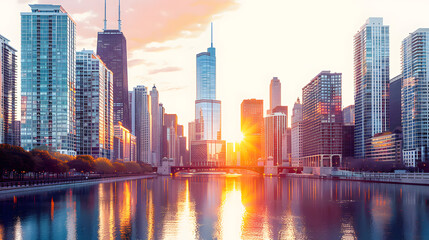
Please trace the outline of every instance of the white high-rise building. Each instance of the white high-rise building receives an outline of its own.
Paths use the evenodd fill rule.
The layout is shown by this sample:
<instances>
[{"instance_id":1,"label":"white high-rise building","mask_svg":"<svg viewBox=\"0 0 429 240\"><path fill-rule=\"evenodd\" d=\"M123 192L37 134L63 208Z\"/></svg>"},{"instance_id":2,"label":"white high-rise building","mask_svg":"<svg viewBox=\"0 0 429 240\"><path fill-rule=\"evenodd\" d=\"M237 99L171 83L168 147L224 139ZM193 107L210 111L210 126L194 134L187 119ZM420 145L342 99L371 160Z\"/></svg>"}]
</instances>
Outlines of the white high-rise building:
<instances>
[{"instance_id":1,"label":"white high-rise building","mask_svg":"<svg viewBox=\"0 0 429 240\"><path fill-rule=\"evenodd\" d=\"M273 109L278 106L281 106L281 84L280 80L276 77L273 77L273 78L270 83L270 110L267 112L272 113Z\"/></svg>"},{"instance_id":2,"label":"white high-rise building","mask_svg":"<svg viewBox=\"0 0 429 240\"><path fill-rule=\"evenodd\" d=\"M136 136L137 148L137 161L142 162L153 165L152 158L152 138L151 131L152 127L151 114L151 99L145 86L141 85L133 88L132 101L132 133Z\"/></svg>"},{"instance_id":3,"label":"white high-rise building","mask_svg":"<svg viewBox=\"0 0 429 240\"><path fill-rule=\"evenodd\" d=\"M365 158L368 151L365 146L365 142L376 134L389 130L389 83L390 79L389 74L389 26L383 25L383 18L369 18L354 37L354 73L355 95L355 158Z\"/></svg>"},{"instance_id":4,"label":"white high-rise building","mask_svg":"<svg viewBox=\"0 0 429 240\"><path fill-rule=\"evenodd\" d=\"M292 166L295 167L302 167L303 165L303 159L302 161L303 153L303 124L302 109L302 105L300 102L299 98L298 98L294 105L292 112L291 123L291 144Z\"/></svg>"},{"instance_id":5,"label":"white high-rise building","mask_svg":"<svg viewBox=\"0 0 429 240\"><path fill-rule=\"evenodd\" d=\"M159 94L156 87L155 88L155 84L150 92L151 104L151 108L152 130L152 161L154 165L155 166L159 166L161 162L161 147L162 125L159 108Z\"/></svg>"}]
</instances>

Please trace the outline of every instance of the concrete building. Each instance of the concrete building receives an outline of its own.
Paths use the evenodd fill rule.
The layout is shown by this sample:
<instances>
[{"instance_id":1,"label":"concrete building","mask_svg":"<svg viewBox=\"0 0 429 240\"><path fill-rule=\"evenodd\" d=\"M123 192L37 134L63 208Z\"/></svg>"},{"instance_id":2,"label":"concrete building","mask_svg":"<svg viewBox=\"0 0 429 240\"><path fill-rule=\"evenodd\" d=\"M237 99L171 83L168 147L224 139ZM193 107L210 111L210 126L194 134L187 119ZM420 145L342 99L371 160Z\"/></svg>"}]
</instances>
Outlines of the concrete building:
<instances>
[{"instance_id":1,"label":"concrete building","mask_svg":"<svg viewBox=\"0 0 429 240\"><path fill-rule=\"evenodd\" d=\"M133 161L133 162L137 161L137 156L136 137L133 135L131 133L127 128L123 127L121 122L118 122L118 124L114 125L114 141L113 160L122 160L125 162Z\"/></svg>"},{"instance_id":2,"label":"concrete building","mask_svg":"<svg viewBox=\"0 0 429 240\"><path fill-rule=\"evenodd\" d=\"M302 111L303 119L303 166L308 167L331 167L340 166L342 155L342 129L343 123L341 106L342 102L341 87L342 73L332 73L329 71L322 71L308 84L302 89L303 101Z\"/></svg>"},{"instance_id":3,"label":"concrete building","mask_svg":"<svg viewBox=\"0 0 429 240\"><path fill-rule=\"evenodd\" d=\"M177 120L177 115L175 114L164 114L163 139L163 146L164 146L162 159L163 158L172 159L174 164L174 166L178 166L179 162L179 153L178 144L177 125L178 127Z\"/></svg>"},{"instance_id":4,"label":"concrete building","mask_svg":"<svg viewBox=\"0 0 429 240\"><path fill-rule=\"evenodd\" d=\"M151 108L152 130L152 161L154 165L155 166L159 166L161 163L161 154L162 124L160 116L159 103L159 94L156 87L155 88L155 84L150 92L151 102Z\"/></svg>"},{"instance_id":5,"label":"concrete building","mask_svg":"<svg viewBox=\"0 0 429 240\"><path fill-rule=\"evenodd\" d=\"M131 117L132 125L132 133L136 136L137 146L137 161L153 165L155 165L152 161L152 136L151 132L152 128L151 99L148 91L146 87L142 85L133 88L132 101Z\"/></svg>"},{"instance_id":6,"label":"concrete building","mask_svg":"<svg viewBox=\"0 0 429 240\"><path fill-rule=\"evenodd\" d=\"M90 155L96 158L101 157L111 159L113 158L113 109L113 77L112 73L105 65L101 59L90 50L84 50L76 53L76 144L77 148L76 150L78 155Z\"/></svg>"},{"instance_id":7,"label":"concrete building","mask_svg":"<svg viewBox=\"0 0 429 240\"><path fill-rule=\"evenodd\" d=\"M75 140L76 134L75 101L76 65L76 26L74 21L61 5L39 4L31 4L31 12L21 12L21 95L21 145L26 150L31 150L35 148L42 148L70 155L76 155L76 144Z\"/></svg>"},{"instance_id":8,"label":"concrete building","mask_svg":"<svg viewBox=\"0 0 429 240\"><path fill-rule=\"evenodd\" d=\"M369 18L366 22L354 36L354 71L355 93L355 157L364 159L366 152L365 145L366 141L378 133L384 132L389 129L389 34L389 26L383 25L383 18Z\"/></svg>"},{"instance_id":9,"label":"concrete building","mask_svg":"<svg viewBox=\"0 0 429 240\"><path fill-rule=\"evenodd\" d=\"M303 165L302 159L303 155L303 135L302 137L303 131L303 126L302 109L302 105L300 102L299 98L298 98L294 105L293 110L292 108L291 127L291 154L292 166L297 167L302 167Z\"/></svg>"},{"instance_id":10,"label":"concrete building","mask_svg":"<svg viewBox=\"0 0 429 240\"><path fill-rule=\"evenodd\" d=\"M17 120L18 106L18 96L17 89L18 85L17 78L17 51L10 45L10 41L6 38L0 35L0 75L2 76L0 79L0 91L1 89L0 98L2 100L0 104L0 143L4 143L17 146L20 146L20 138L19 121Z\"/></svg>"},{"instance_id":11,"label":"concrete building","mask_svg":"<svg viewBox=\"0 0 429 240\"><path fill-rule=\"evenodd\" d=\"M273 109L278 106L281 106L281 84L280 80L276 77L273 77L273 78L270 83L270 109L267 114L272 113Z\"/></svg>"},{"instance_id":12,"label":"concrete building","mask_svg":"<svg viewBox=\"0 0 429 240\"><path fill-rule=\"evenodd\" d=\"M265 144L265 160L272 156L274 166L281 166L286 163L290 163L286 152L283 152L284 148L284 137L287 133L288 117L285 113L276 112L265 117L264 120Z\"/></svg>"},{"instance_id":13,"label":"concrete building","mask_svg":"<svg viewBox=\"0 0 429 240\"><path fill-rule=\"evenodd\" d=\"M241 160L242 158L241 166L257 166L258 159L264 157L264 128L263 105L263 100L252 99L242 100L241 107L241 131L243 135L243 139L241 143Z\"/></svg>"}]
</instances>

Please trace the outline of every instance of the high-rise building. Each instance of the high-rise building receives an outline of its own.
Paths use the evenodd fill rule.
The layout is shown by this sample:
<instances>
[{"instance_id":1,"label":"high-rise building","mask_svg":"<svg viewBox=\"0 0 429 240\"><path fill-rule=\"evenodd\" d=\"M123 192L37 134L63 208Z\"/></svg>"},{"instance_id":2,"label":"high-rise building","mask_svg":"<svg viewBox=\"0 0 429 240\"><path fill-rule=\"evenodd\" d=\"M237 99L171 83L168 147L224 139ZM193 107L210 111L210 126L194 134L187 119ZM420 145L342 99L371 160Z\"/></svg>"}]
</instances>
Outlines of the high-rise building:
<instances>
[{"instance_id":1,"label":"high-rise building","mask_svg":"<svg viewBox=\"0 0 429 240\"><path fill-rule=\"evenodd\" d=\"M341 91L342 77L342 73L332 73L329 71L322 71L308 84L302 90L303 102L302 106L303 128L303 166L310 167L333 167L341 165L342 151L342 128L343 124L342 113L342 96Z\"/></svg>"},{"instance_id":2,"label":"high-rise building","mask_svg":"<svg viewBox=\"0 0 429 240\"><path fill-rule=\"evenodd\" d=\"M409 167L416 167L419 162L425 162L429 161L429 117L428 113L429 109L429 76L427 59L429 58L429 29L425 28L420 28L405 38L402 43L402 108L403 149L403 160L405 165Z\"/></svg>"},{"instance_id":3,"label":"high-rise building","mask_svg":"<svg viewBox=\"0 0 429 240\"><path fill-rule=\"evenodd\" d=\"M4 143L12 145L19 146L20 138L16 131L19 133L17 117L17 110L18 106L17 97L17 51L10 45L10 41L6 38L0 35L0 71L2 76L0 84L1 89L0 100L2 98L0 114L2 116L0 122L1 126L0 137L0 143Z\"/></svg>"},{"instance_id":4,"label":"high-rise building","mask_svg":"<svg viewBox=\"0 0 429 240\"><path fill-rule=\"evenodd\" d=\"M127 128L123 127L121 122L118 122L118 124L114 125L114 133L113 144L114 148L113 153L113 160L121 160L125 162L130 162L128 161L136 162L137 160L137 155L136 138Z\"/></svg>"},{"instance_id":5,"label":"high-rise building","mask_svg":"<svg viewBox=\"0 0 429 240\"><path fill-rule=\"evenodd\" d=\"M113 143L113 76L111 72L94 52L90 50L84 50L76 53L76 144L77 148L76 150L78 155L90 155L95 158L102 157L112 159Z\"/></svg>"},{"instance_id":6,"label":"high-rise building","mask_svg":"<svg viewBox=\"0 0 429 240\"><path fill-rule=\"evenodd\" d=\"M355 95L355 158L365 158L366 151L365 142L376 134L389 130L389 33L389 26L383 25L383 18L369 18L354 37L354 73Z\"/></svg>"},{"instance_id":7,"label":"high-rise building","mask_svg":"<svg viewBox=\"0 0 429 240\"><path fill-rule=\"evenodd\" d=\"M149 164L154 164L152 161L152 134L151 136L152 127L151 98L145 86L141 85L133 88L132 101L132 114L131 118L132 122L132 133L136 136L137 148L137 161Z\"/></svg>"},{"instance_id":8,"label":"high-rise building","mask_svg":"<svg viewBox=\"0 0 429 240\"><path fill-rule=\"evenodd\" d=\"M367 146L369 149L367 159L371 161L377 162L379 166L387 167L387 166L391 167L395 167L402 166L402 137L400 132L393 133L388 131L388 132L379 133L375 135L370 139L367 140Z\"/></svg>"},{"instance_id":9,"label":"high-rise building","mask_svg":"<svg viewBox=\"0 0 429 240\"><path fill-rule=\"evenodd\" d=\"M303 138L302 136L303 132L303 128L302 123L303 125L302 110L302 105L300 102L299 98L298 98L294 105L293 110L292 108L291 127L291 152L292 166L297 167L302 167L303 165L302 161L303 153L302 146L303 148Z\"/></svg>"},{"instance_id":10,"label":"high-rise building","mask_svg":"<svg viewBox=\"0 0 429 240\"><path fill-rule=\"evenodd\" d=\"M155 167L156 166L160 166L161 160L161 148L162 124L160 116L159 103L159 94L156 87L155 88L155 84L150 92L151 101L152 129L152 161Z\"/></svg>"},{"instance_id":11,"label":"high-rise building","mask_svg":"<svg viewBox=\"0 0 429 240\"><path fill-rule=\"evenodd\" d=\"M280 166L288 164L288 158L287 153L284 148L285 146L284 142L286 138L287 132L288 118L287 114L280 112L276 112L269 115L264 118L265 147L265 160L272 156L274 166ZM241 158L241 163L243 160ZM240 149L241 151L241 144Z\"/></svg>"},{"instance_id":12,"label":"high-rise building","mask_svg":"<svg viewBox=\"0 0 429 240\"><path fill-rule=\"evenodd\" d=\"M163 143L163 158L165 157L168 159L173 159L174 165L178 165L179 164L178 153L178 144L177 125L178 127L177 120L177 115L175 114L164 114L163 137L164 142Z\"/></svg>"},{"instance_id":13,"label":"high-rise building","mask_svg":"<svg viewBox=\"0 0 429 240\"><path fill-rule=\"evenodd\" d=\"M263 133L264 129L263 106L263 100L252 99L242 100L241 107L241 131L243 135L243 139L241 143L241 160L242 158L241 166L257 166L258 159L264 157L264 135Z\"/></svg>"},{"instance_id":14,"label":"high-rise building","mask_svg":"<svg viewBox=\"0 0 429 240\"><path fill-rule=\"evenodd\" d=\"M355 125L355 106L353 105L349 105L343 109L343 123L347 125Z\"/></svg>"},{"instance_id":15,"label":"high-rise building","mask_svg":"<svg viewBox=\"0 0 429 240\"><path fill-rule=\"evenodd\" d=\"M280 106L281 106L281 84L280 80L276 77L273 77L273 78L270 83L270 108L269 113L272 112L275 107Z\"/></svg>"},{"instance_id":16,"label":"high-rise building","mask_svg":"<svg viewBox=\"0 0 429 240\"><path fill-rule=\"evenodd\" d=\"M121 30L120 9L119 5L119 12L118 29L106 29L106 14L104 20L104 27L103 31L98 33L97 42L97 53L109 69L113 72L114 104L114 124L120 121L125 128L131 129L131 125L128 95L127 48L126 40L125 36Z\"/></svg>"},{"instance_id":17,"label":"high-rise building","mask_svg":"<svg viewBox=\"0 0 429 240\"><path fill-rule=\"evenodd\" d=\"M402 117L401 106L401 97L402 79L402 74L400 74L390 80L389 92L390 97L389 101L390 101L389 115L390 123L390 131L394 133L397 129L398 130L402 131L402 126L401 121Z\"/></svg>"},{"instance_id":18,"label":"high-rise building","mask_svg":"<svg viewBox=\"0 0 429 240\"><path fill-rule=\"evenodd\" d=\"M21 108L21 144L24 149L29 150L36 148L43 148L53 151L57 151L64 154L75 155L76 151L75 137L76 133L75 124L75 75L76 69L75 65L76 55L75 45L76 31L75 23L68 13L60 5L38 4L32 4L30 12L21 12L21 79L22 85Z\"/></svg>"},{"instance_id":19,"label":"high-rise building","mask_svg":"<svg viewBox=\"0 0 429 240\"><path fill-rule=\"evenodd\" d=\"M224 164L225 160L225 142L221 140L221 101L216 100L216 60L215 49L213 46L213 26L212 24L211 46L204 52L197 54L196 59L196 94L197 98L195 102L195 134L196 140L191 143L191 160L193 163L195 159L199 163L197 164L208 165Z\"/></svg>"}]
</instances>

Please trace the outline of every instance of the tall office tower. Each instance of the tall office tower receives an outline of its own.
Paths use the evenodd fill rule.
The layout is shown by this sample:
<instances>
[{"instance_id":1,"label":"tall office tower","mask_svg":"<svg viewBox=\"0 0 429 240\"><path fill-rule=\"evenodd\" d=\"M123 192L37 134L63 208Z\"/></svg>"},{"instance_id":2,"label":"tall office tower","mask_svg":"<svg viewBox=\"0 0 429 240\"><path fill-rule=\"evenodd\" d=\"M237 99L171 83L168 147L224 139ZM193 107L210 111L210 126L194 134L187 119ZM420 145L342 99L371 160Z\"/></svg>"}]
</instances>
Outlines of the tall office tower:
<instances>
[{"instance_id":1,"label":"tall office tower","mask_svg":"<svg viewBox=\"0 0 429 240\"><path fill-rule=\"evenodd\" d=\"M421 28L412 33L403 40L402 45L402 75L403 79L402 88L402 117L403 139L403 161L406 167L415 167L418 163L429 161L429 100L429 76L427 59L429 58L429 29L425 28Z\"/></svg>"},{"instance_id":2,"label":"tall office tower","mask_svg":"<svg viewBox=\"0 0 429 240\"><path fill-rule=\"evenodd\" d=\"M0 99L4 98L3 97L2 89L3 89L3 72L2 68L3 68L2 64L2 60L0 57ZM0 130L2 130L4 126L4 115L3 104L0 100ZM4 142L4 135L3 131L0 131L0 144L3 144Z\"/></svg>"},{"instance_id":3,"label":"tall office tower","mask_svg":"<svg viewBox=\"0 0 429 240\"><path fill-rule=\"evenodd\" d=\"M133 162L137 161L136 150L136 138L127 128L123 127L121 122L117 122L119 123L114 125L114 133L113 144L114 148L113 153L113 159L116 160L121 160L126 162L133 161Z\"/></svg>"},{"instance_id":4,"label":"tall office tower","mask_svg":"<svg viewBox=\"0 0 429 240\"><path fill-rule=\"evenodd\" d=\"M113 76L111 72L94 52L90 50L84 50L76 53L76 147L77 155L90 155L95 158L102 157L112 159L113 143Z\"/></svg>"},{"instance_id":5,"label":"tall office tower","mask_svg":"<svg viewBox=\"0 0 429 240\"><path fill-rule=\"evenodd\" d=\"M159 155L160 160L161 161L162 161L164 153L165 148L164 143L164 121L165 109L162 103L159 103L159 117L161 125L160 126L160 139L161 144L160 149L160 157ZM160 162L160 163L161 166L161 162Z\"/></svg>"},{"instance_id":6,"label":"tall office tower","mask_svg":"<svg viewBox=\"0 0 429 240\"><path fill-rule=\"evenodd\" d=\"M134 87L132 97L132 133L136 136L137 144L137 161L149 164L154 164L152 161L152 133L151 135L152 126L151 99L147 90L145 86L139 85L141 86Z\"/></svg>"},{"instance_id":7,"label":"tall office tower","mask_svg":"<svg viewBox=\"0 0 429 240\"><path fill-rule=\"evenodd\" d=\"M3 77L0 83L1 89L0 99L2 99L1 104L1 113L3 116L2 126L0 136L0 143L4 143L12 145L19 146L20 138L19 134L17 134L17 110L18 106L17 97L17 51L9 44L9 40L1 35L0 36L0 71Z\"/></svg>"},{"instance_id":8,"label":"tall office tower","mask_svg":"<svg viewBox=\"0 0 429 240\"><path fill-rule=\"evenodd\" d=\"M283 151L285 146L283 142L287 133L288 118L287 114L280 112L276 112L269 115L264 118L265 147L265 160L269 158L269 157L273 157L274 165L277 166L286 165L287 159L287 153ZM246 160L241 159L241 162ZM241 151L241 144L240 149Z\"/></svg>"},{"instance_id":9,"label":"tall office tower","mask_svg":"<svg viewBox=\"0 0 429 240\"><path fill-rule=\"evenodd\" d=\"M154 165L155 166L159 166L161 162L161 143L162 127L162 123L160 118L159 103L159 94L156 87L155 88L155 84L150 92L151 102L151 107L152 129L152 161Z\"/></svg>"},{"instance_id":10,"label":"tall office tower","mask_svg":"<svg viewBox=\"0 0 429 240\"><path fill-rule=\"evenodd\" d=\"M342 151L342 128L343 124L342 113L342 96L341 91L342 77L342 73L332 73L329 71L322 71L308 84L303 89L303 104L302 108L303 124L303 166L312 167L333 167L341 165Z\"/></svg>"},{"instance_id":11,"label":"tall office tower","mask_svg":"<svg viewBox=\"0 0 429 240\"><path fill-rule=\"evenodd\" d=\"M302 137L303 127L302 109L302 105L300 102L299 98L298 98L294 105L293 110L292 108L291 127L291 150L292 166L297 167L302 167L303 165L302 161L303 153L303 135Z\"/></svg>"},{"instance_id":12,"label":"tall office tower","mask_svg":"<svg viewBox=\"0 0 429 240\"><path fill-rule=\"evenodd\" d=\"M264 147L264 138L263 133L264 129L263 106L263 100L252 99L242 100L241 107L241 131L244 137L241 143L241 152L242 166L257 166L259 158L263 158L265 156L263 151Z\"/></svg>"},{"instance_id":13,"label":"tall office tower","mask_svg":"<svg viewBox=\"0 0 429 240\"><path fill-rule=\"evenodd\" d=\"M353 105L349 105L343 109L343 123L346 125L355 125L355 106Z\"/></svg>"},{"instance_id":14,"label":"tall office tower","mask_svg":"<svg viewBox=\"0 0 429 240\"><path fill-rule=\"evenodd\" d=\"M389 92L390 98L389 119L390 117L390 131L393 132L397 130L402 131L402 126L401 121L402 117L401 104L401 91L403 79L402 74L400 74L390 80Z\"/></svg>"},{"instance_id":15,"label":"tall office tower","mask_svg":"<svg viewBox=\"0 0 429 240\"><path fill-rule=\"evenodd\" d=\"M354 37L354 73L355 95L355 158L365 158L366 151L365 142L376 134L389 130L389 26L383 25L383 18L369 18Z\"/></svg>"},{"instance_id":16,"label":"tall office tower","mask_svg":"<svg viewBox=\"0 0 429 240\"><path fill-rule=\"evenodd\" d=\"M276 77L273 77L273 78L270 83L270 109L268 114L271 113L272 113L273 109L278 106L281 106L281 84L280 80Z\"/></svg>"},{"instance_id":17,"label":"tall office tower","mask_svg":"<svg viewBox=\"0 0 429 240\"><path fill-rule=\"evenodd\" d=\"M177 147L178 147L177 140L178 139L177 134L177 115L175 114L164 114L163 139L164 140L163 145L164 147L163 158L165 157L169 159L173 159L174 163L174 165L178 165L179 163L179 159L177 159L178 150Z\"/></svg>"},{"instance_id":18,"label":"tall office tower","mask_svg":"<svg viewBox=\"0 0 429 240\"><path fill-rule=\"evenodd\" d=\"M107 29L106 11L105 10L104 27L103 31L98 33L97 44L97 53L106 65L113 73L114 99L114 124L117 124L118 121L122 122L123 126L131 130L131 125L128 96L128 85L127 62L127 48L126 39L121 30L120 9L119 5L119 20L118 29L112 29L114 30Z\"/></svg>"},{"instance_id":19,"label":"tall office tower","mask_svg":"<svg viewBox=\"0 0 429 240\"><path fill-rule=\"evenodd\" d=\"M204 52L197 54L196 59L196 92L197 98L195 102L195 120L196 140L191 143L191 161L198 161L198 164L209 166L210 165L223 165L225 162L225 142L221 140L221 101L216 100L216 62L215 49L213 46L213 25L211 25L212 29L211 40L211 46Z\"/></svg>"},{"instance_id":20,"label":"tall office tower","mask_svg":"<svg viewBox=\"0 0 429 240\"><path fill-rule=\"evenodd\" d=\"M76 133L75 124L75 94L76 52L75 48L76 28L75 23L68 13L59 5L35 4L30 6L31 12L21 12L21 80L22 84L21 105L21 124L22 128L21 135L21 145L26 150L31 150L35 148L45 148L52 151L57 151L64 154L75 155L76 151L75 137Z\"/></svg>"}]
</instances>

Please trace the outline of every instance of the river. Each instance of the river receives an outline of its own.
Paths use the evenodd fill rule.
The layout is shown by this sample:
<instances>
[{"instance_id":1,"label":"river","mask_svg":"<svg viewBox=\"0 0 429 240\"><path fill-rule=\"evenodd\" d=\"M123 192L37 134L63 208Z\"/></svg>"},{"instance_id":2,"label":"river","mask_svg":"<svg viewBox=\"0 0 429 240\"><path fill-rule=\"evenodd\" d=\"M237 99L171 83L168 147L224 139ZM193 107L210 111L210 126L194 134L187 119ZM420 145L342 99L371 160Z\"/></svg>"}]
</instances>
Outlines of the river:
<instances>
[{"instance_id":1,"label":"river","mask_svg":"<svg viewBox=\"0 0 429 240\"><path fill-rule=\"evenodd\" d=\"M35 192L29 191L15 195L0 193L0 239L185 239L364 239L429 239L429 187L408 185L293 178L229 175L201 175L193 176L183 175L175 177L163 177L102 183Z\"/></svg>"}]
</instances>

